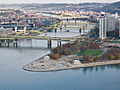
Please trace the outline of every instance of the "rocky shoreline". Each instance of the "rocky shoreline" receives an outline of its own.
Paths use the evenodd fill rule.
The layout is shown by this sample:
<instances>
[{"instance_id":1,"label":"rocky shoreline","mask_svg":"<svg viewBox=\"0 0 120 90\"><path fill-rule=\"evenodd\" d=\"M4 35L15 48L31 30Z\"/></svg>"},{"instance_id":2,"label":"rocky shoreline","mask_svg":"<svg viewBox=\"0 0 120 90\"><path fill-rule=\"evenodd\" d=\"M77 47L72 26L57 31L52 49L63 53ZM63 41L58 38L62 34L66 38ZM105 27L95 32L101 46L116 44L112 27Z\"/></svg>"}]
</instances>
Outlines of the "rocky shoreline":
<instances>
[{"instance_id":1,"label":"rocky shoreline","mask_svg":"<svg viewBox=\"0 0 120 90\"><path fill-rule=\"evenodd\" d=\"M100 62L86 63L81 64L83 63L78 63L74 64L76 63L73 64L68 61L70 60L66 61L62 60L58 60L50 59L49 57L43 56L43 57L32 62L22 67L23 69L27 71L38 72L44 72L57 71L71 69L80 68L89 67L100 66L105 65L120 64L120 60L116 60L108 61Z\"/></svg>"}]
</instances>

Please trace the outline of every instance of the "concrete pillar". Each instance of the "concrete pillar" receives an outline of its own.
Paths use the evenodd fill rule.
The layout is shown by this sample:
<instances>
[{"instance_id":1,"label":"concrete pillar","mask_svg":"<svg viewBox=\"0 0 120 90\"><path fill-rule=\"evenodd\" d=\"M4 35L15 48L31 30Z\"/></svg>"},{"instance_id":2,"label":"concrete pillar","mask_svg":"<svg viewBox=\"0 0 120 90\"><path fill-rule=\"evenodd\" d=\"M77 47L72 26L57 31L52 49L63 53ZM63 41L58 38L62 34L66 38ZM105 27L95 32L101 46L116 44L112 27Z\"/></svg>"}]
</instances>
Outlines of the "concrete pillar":
<instances>
[{"instance_id":1,"label":"concrete pillar","mask_svg":"<svg viewBox=\"0 0 120 90\"><path fill-rule=\"evenodd\" d=\"M76 25L77 21L75 18L75 23Z\"/></svg>"},{"instance_id":2,"label":"concrete pillar","mask_svg":"<svg viewBox=\"0 0 120 90\"><path fill-rule=\"evenodd\" d=\"M62 26L60 26L60 31L62 31Z\"/></svg>"},{"instance_id":3,"label":"concrete pillar","mask_svg":"<svg viewBox=\"0 0 120 90\"><path fill-rule=\"evenodd\" d=\"M24 27L24 34L26 34L26 27Z\"/></svg>"},{"instance_id":4,"label":"concrete pillar","mask_svg":"<svg viewBox=\"0 0 120 90\"><path fill-rule=\"evenodd\" d=\"M57 47L59 47L59 39L57 42Z\"/></svg>"},{"instance_id":5,"label":"concrete pillar","mask_svg":"<svg viewBox=\"0 0 120 90\"><path fill-rule=\"evenodd\" d=\"M14 39L13 41L13 47L15 47L15 43L16 43Z\"/></svg>"},{"instance_id":6,"label":"concrete pillar","mask_svg":"<svg viewBox=\"0 0 120 90\"><path fill-rule=\"evenodd\" d=\"M67 17L67 23L69 19Z\"/></svg>"},{"instance_id":7,"label":"concrete pillar","mask_svg":"<svg viewBox=\"0 0 120 90\"><path fill-rule=\"evenodd\" d=\"M79 34L81 35L81 27L79 30Z\"/></svg>"},{"instance_id":8,"label":"concrete pillar","mask_svg":"<svg viewBox=\"0 0 120 90\"><path fill-rule=\"evenodd\" d=\"M13 46L16 47L17 47L17 39L14 39L13 42Z\"/></svg>"},{"instance_id":9,"label":"concrete pillar","mask_svg":"<svg viewBox=\"0 0 120 90\"><path fill-rule=\"evenodd\" d=\"M60 22L60 29L62 32L62 22Z\"/></svg>"},{"instance_id":10,"label":"concrete pillar","mask_svg":"<svg viewBox=\"0 0 120 90\"><path fill-rule=\"evenodd\" d=\"M62 46L62 43L60 39L60 46Z\"/></svg>"},{"instance_id":11,"label":"concrete pillar","mask_svg":"<svg viewBox=\"0 0 120 90\"><path fill-rule=\"evenodd\" d=\"M0 39L0 46L2 46L2 43Z\"/></svg>"},{"instance_id":12,"label":"concrete pillar","mask_svg":"<svg viewBox=\"0 0 120 90\"><path fill-rule=\"evenodd\" d=\"M11 41L7 40L8 46L9 48L9 42Z\"/></svg>"},{"instance_id":13,"label":"concrete pillar","mask_svg":"<svg viewBox=\"0 0 120 90\"><path fill-rule=\"evenodd\" d=\"M8 45L7 44L7 40L4 41L4 46Z\"/></svg>"},{"instance_id":14,"label":"concrete pillar","mask_svg":"<svg viewBox=\"0 0 120 90\"><path fill-rule=\"evenodd\" d=\"M66 30L66 23L64 26Z\"/></svg>"},{"instance_id":15,"label":"concrete pillar","mask_svg":"<svg viewBox=\"0 0 120 90\"><path fill-rule=\"evenodd\" d=\"M85 32L85 26L83 26L83 35Z\"/></svg>"},{"instance_id":16,"label":"concrete pillar","mask_svg":"<svg viewBox=\"0 0 120 90\"><path fill-rule=\"evenodd\" d=\"M87 31L87 23L86 26L86 30L84 31Z\"/></svg>"},{"instance_id":17,"label":"concrete pillar","mask_svg":"<svg viewBox=\"0 0 120 90\"><path fill-rule=\"evenodd\" d=\"M17 33L17 27L15 27L15 33Z\"/></svg>"},{"instance_id":18,"label":"concrete pillar","mask_svg":"<svg viewBox=\"0 0 120 90\"><path fill-rule=\"evenodd\" d=\"M48 48L51 48L52 46L52 42L49 38L48 40Z\"/></svg>"},{"instance_id":19,"label":"concrete pillar","mask_svg":"<svg viewBox=\"0 0 120 90\"><path fill-rule=\"evenodd\" d=\"M57 33L57 28L55 28L55 33Z\"/></svg>"},{"instance_id":20,"label":"concrete pillar","mask_svg":"<svg viewBox=\"0 0 120 90\"><path fill-rule=\"evenodd\" d=\"M58 39L57 44L58 47L62 45L61 40L59 40Z\"/></svg>"}]
</instances>

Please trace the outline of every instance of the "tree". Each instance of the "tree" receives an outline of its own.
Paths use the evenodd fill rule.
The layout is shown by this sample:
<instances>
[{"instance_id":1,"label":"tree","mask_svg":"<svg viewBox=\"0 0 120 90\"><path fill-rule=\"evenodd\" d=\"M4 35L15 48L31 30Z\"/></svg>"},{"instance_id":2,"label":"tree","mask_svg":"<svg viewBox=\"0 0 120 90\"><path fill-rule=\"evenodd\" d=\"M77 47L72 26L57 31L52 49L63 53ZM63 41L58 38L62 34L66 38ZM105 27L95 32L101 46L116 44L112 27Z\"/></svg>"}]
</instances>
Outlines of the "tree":
<instances>
[{"instance_id":1,"label":"tree","mask_svg":"<svg viewBox=\"0 0 120 90\"><path fill-rule=\"evenodd\" d=\"M117 60L118 59L120 59L120 53L116 53Z\"/></svg>"},{"instance_id":2,"label":"tree","mask_svg":"<svg viewBox=\"0 0 120 90\"><path fill-rule=\"evenodd\" d=\"M109 57L113 60L116 58L114 57L116 56L112 55Z\"/></svg>"},{"instance_id":3,"label":"tree","mask_svg":"<svg viewBox=\"0 0 120 90\"><path fill-rule=\"evenodd\" d=\"M93 62L94 61L94 57L91 56L89 60L91 61L89 62Z\"/></svg>"}]
</instances>

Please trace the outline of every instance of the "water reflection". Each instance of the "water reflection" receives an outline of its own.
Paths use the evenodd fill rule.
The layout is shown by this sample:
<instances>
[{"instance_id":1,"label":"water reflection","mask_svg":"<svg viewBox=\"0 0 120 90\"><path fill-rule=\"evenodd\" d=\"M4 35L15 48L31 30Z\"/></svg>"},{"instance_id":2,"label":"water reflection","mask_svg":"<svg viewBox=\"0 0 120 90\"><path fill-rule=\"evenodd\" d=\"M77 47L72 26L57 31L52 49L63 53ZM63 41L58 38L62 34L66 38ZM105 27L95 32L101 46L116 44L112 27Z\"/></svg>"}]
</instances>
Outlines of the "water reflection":
<instances>
[{"instance_id":1,"label":"water reflection","mask_svg":"<svg viewBox=\"0 0 120 90\"><path fill-rule=\"evenodd\" d=\"M107 65L106 67L109 69L114 68L120 70L120 64L115 64L117 65Z\"/></svg>"},{"instance_id":2,"label":"water reflection","mask_svg":"<svg viewBox=\"0 0 120 90\"><path fill-rule=\"evenodd\" d=\"M98 67L95 67L95 71L97 72L98 71Z\"/></svg>"},{"instance_id":3,"label":"water reflection","mask_svg":"<svg viewBox=\"0 0 120 90\"><path fill-rule=\"evenodd\" d=\"M101 66L99 67L101 71L104 71L106 66Z\"/></svg>"},{"instance_id":4,"label":"water reflection","mask_svg":"<svg viewBox=\"0 0 120 90\"><path fill-rule=\"evenodd\" d=\"M86 68L82 68L82 70L84 74L94 71L94 67L84 67Z\"/></svg>"},{"instance_id":5,"label":"water reflection","mask_svg":"<svg viewBox=\"0 0 120 90\"><path fill-rule=\"evenodd\" d=\"M99 66L91 67L77 68L72 70L77 71L81 69L82 70L84 74L95 71L95 72L109 70L114 68L115 69L120 70L120 64L115 64L117 65L111 65Z\"/></svg>"},{"instance_id":6,"label":"water reflection","mask_svg":"<svg viewBox=\"0 0 120 90\"><path fill-rule=\"evenodd\" d=\"M11 49L15 49L22 50L20 49L29 50L27 49L31 50L35 49L33 50L40 50L38 49L43 50L52 50L44 47L15 47L9 46L11 47L5 47L1 46L0 48L3 49L1 48Z\"/></svg>"},{"instance_id":7,"label":"water reflection","mask_svg":"<svg viewBox=\"0 0 120 90\"><path fill-rule=\"evenodd\" d=\"M75 72L76 71L82 70L81 69L81 68L75 68L71 70Z\"/></svg>"}]
</instances>

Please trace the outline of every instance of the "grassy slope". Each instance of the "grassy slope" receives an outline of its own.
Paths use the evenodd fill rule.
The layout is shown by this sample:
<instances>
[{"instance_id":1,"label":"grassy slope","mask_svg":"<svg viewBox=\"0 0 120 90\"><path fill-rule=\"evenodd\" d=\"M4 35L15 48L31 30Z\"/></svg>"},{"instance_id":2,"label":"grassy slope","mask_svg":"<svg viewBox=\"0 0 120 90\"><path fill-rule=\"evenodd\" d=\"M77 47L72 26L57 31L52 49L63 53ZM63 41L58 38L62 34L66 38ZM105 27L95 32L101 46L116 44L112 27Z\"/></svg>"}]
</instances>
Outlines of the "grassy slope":
<instances>
[{"instance_id":1,"label":"grassy slope","mask_svg":"<svg viewBox=\"0 0 120 90\"><path fill-rule=\"evenodd\" d=\"M93 55L98 56L104 51L100 50L92 49L94 50L88 50L84 52L79 53L81 52L77 53L74 54L81 55L86 55L90 56Z\"/></svg>"}]
</instances>

